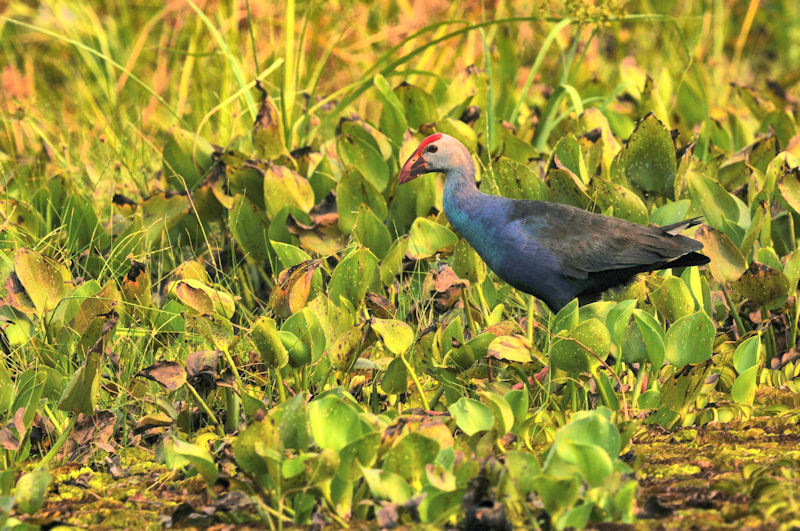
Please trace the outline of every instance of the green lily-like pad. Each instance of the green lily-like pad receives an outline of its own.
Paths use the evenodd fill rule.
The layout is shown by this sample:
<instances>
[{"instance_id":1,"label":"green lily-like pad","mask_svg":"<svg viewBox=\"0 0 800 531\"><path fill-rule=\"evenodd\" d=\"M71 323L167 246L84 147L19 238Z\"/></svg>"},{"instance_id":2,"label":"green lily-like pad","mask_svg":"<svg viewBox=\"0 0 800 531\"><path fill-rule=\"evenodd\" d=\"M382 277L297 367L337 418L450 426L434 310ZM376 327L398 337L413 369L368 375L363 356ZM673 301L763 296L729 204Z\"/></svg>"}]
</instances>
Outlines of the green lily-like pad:
<instances>
[{"instance_id":1,"label":"green lily-like pad","mask_svg":"<svg viewBox=\"0 0 800 531\"><path fill-rule=\"evenodd\" d=\"M379 219L385 218L387 213L387 207L382 195L363 175L360 169L356 167L348 167L341 176L336 188L336 194L339 218L338 223L339 229L344 233L349 234L355 225L362 204L366 205Z\"/></svg>"},{"instance_id":2,"label":"green lily-like pad","mask_svg":"<svg viewBox=\"0 0 800 531\"><path fill-rule=\"evenodd\" d=\"M174 126L170 131L163 149L164 174L171 188L175 190L194 189L202 180L210 169L213 163L212 156L214 152L213 146L207 141L191 132Z\"/></svg>"},{"instance_id":3,"label":"green lily-like pad","mask_svg":"<svg viewBox=\"0 0 800 531\"><path fill-rule=\"evenodd\" d=\"M371 322L368 320L360 324L350 328L338 337L336 339L328 350L328 356L333 367L337 370L344 372L348 372L353 366L355 362L363 351L374 341L375 336L371 334Z\"/></svg>"},{"instance_id":4,"label":"green lily-like pad","mask_svg":"<svg viewBox=\"0 0 800 531\"><path fill-rule=\"evenodd\" d=\"M426 218L417 218L412 225L409 235L408 246L406 254L409 258L419 260L433 256L437 253L451 250L457 243L458 237L450 230L446 227L431 220Z\"/></svg>"},{"instance_id":5,"label":"green lily-like pad","mask_svg":"<svg viewBox=\"0 0 800 531\"><path fill-rule=\"evenodd\" d=\"M14 263L14 271L18 280L35 309L40 318L54 310L66 294L72 277L66 267L54 260L28 248L19 248L16 253Z\"/></svg>"},{"instance_id":6,"label":"green lily-like pad","mask_svg":"<svg viewBox=\"0 0 800 531\"><path fill-rule=\"evenodd\" d=\"M399 355L404 353L410 348L413 343L414 337L414 332L408 324L398 320L373 318L372 323L372 329L382 341L387 349L395 355Z\"/></svg>"},{"instance_id":7,"label":"green lily-like pad","mask_svg":"<svg viewBox=\"0 0 800 531\"><path fill-rule=\"evenodd\" d=\"M680 368L688 364L698 364L711 358L715 329L711 319L702 310L690 315L684 316L671 325L667 331L664 343L666 361L675 367Z\"/></svg>"},{"instance_id":8,"label":"green lily-like pad","mask_svg":"<svg viewBox=\"0 0 800 531\"><path fill-rule=\"evenodd\" d=\"M307 348L310 352L312 362L317 361L322 355L327 345L325 334L321 324L315 313L310 308L303 308L302 310L294 314L285 321L281 327L281 331L288 331L294 334Z\"/></svg>"},{"instance_id":9,"label":"green lily-like pad","mask_svg":"<svg viewBox=\"0 0 800 531\"><path fill-rule=\"evenodd\" d=\"M789 280L783 272L758 262L753 262L740 278L733 282L732 286L739 294L768 309L784 300L789 292Z\"/></svg>"},{"instance_id":10,"label":"green lily-like pad","mask_svg":"<svg viewBox=\"0 0 800 531\"><path fill-rule=\"evenodd\" d=\"M379 147L375 141L363 127L352 121L343 121L340 125L336 145L339 156L345 166L352 166L358 168L366 180L381 193L385 189L389 181L389 168L382 156Z\"/></svg>"},{"instance_id":11,"label":"green lily-like pad","mask_svg":"<svg viewBox=\"0 0 800 531\"><path fill-rule=\"evenodd\" d=\"M596 202L603 211L613 207L614 216L641 224L647 224L648 220L648 213L647 208L639 196L631 190L623 186L608 180L598 179L594 180Z\"/></svg>"},{"instance_id":12,"label":"green lily-like pad","mask_svg":"<svg viewBox=\"0 0 800 531\"><path fill-rule=\"evenodd\" d=\"M695 301L689 289L680 277L670 276L665 278L661 286L650 294L650 298L654 306L667 322L674 322L680 318L690 314L695 311Z\"/></svg>"},{"instance_id":13,"label":"green lily-like pad","mask_svg":"<svg viewBox=\"0 0 800 531\"><path fill-rule=\"evenodd\" d=\"M457 426L469 436L482 431L487 431L491 429L494 423L494 418L490 408L484 404L478 401L463 397L456 402L450 405L448 409L451 415L455 418Z\"/></svg>"},{"instance_id":14,"label":"green lily-like pad","mask_svg":"<svg viewBox=\"0 0 800 531\"><path fill-rule=\"evenodd\" d=\"M558 160L556 157L556 167L551 168L547 174L547 180L552 193L552 197L554 201L567 204L585 209L590 204L591 200L584 184L576 174L565 168L558 165Z\"/></svg>"},{"instance_id":15,"label":"green lily-like pad","mask_svg":"<svg viewBox=\"0 0 800 531\"><path fill-rule=\"evenodd\" d=\"M339 451L347 445L359 438L363 433L357 410L351 405L335 395L328 394L311 402L307 407L308 421L312 436L317 445L321 448Z\"/></svg>"},{"instance_id":16,"label":"green lily-like pad","mask_svg":"<svg viewBox=\"0 0 800 531\"><path fill-rule=\"evenodd\" d=\"M612 344L610 334L607 328L599 319L591 318L582 322L572 329L567 336L554 338L550 353L551 364L557 369L561 369L572 375L591 370L609 355Z\"/></svg>"},{"instance_id":17,"label":"green lily-like pad","mask_svg":"<svg viewBox=\"0 0 800 531\"><path fill-rule=\"evenodd\" d=\"M408 388L408 371L406 366L401 358L395 358L388 365L381 381L381 389L388 394L398 394L405 393Z\"/></svg>"},{"instance_id":18,"label":"green lily-like pad","mask_svg":"<svg viewBox=\"0 0 800 531\"><path fill-rule=\"evenodd\" d=\"M727 235L713 228L703 225L697 229L695 236L703 245L703 251L711 260L708 266L713 277L717 282L724 283L731 282L739 278L746 269L746 264L744 256Z\"/></svg>"},{"instance_id":19,"label":"green lily-like pad","mask_svg":"<svg viewBox=\"0 0 800 531\"><path fill-rule=\"evenodd\" d=\"M291 169L282 166L270 165L264 173L264 197L268 219L274 218L280 210L287 206L293 206L305 212L309 212L314 205L314 193L309 182L304 178Z\"/></svg>"},{"instance_id":20,"label":"green lily-like pad","mask_svg":"<svg viewBox=\"0 0 800 531\"><path fill-rule=\"evenodd\" d=\"M373 78L373 84L377 91L382 101L383 107L380 119L380 130L385 134L399 147L402 143L405 132L408 128L408 124L405 117L405 109L402 103L391 87L386 79L380 74L376 74Z\"/></svg>"},{"instance_id":21,"label":"green lily-like pad","mask_svg":"<svg viewBox=\"0 0 800 531\"><path fill-rule=\"evenodd\" d=\"M633 185L646 192L657 193L668 196L672 196L675 177L677 170L674 144L669 131L659 119L651 112L638 124L628 140L620 155L620 163L626 177Z\"/></svg>"},{"instance_id":22,"label":"green lily-like pad","mask_svg":"<svg viewBox=\"0 0 800 531\"><path fill-rule=\"evenodd\" d=\"M488 348L487 357L512 362L523 363L527 363L531 361L531 349L533 348L529 341L524 336L518 335L507 335L497 337L493 339Z\"/></svg>"},{"instance_id":23,"label":"green lily-like pad","mask_svg":"<svg viewBox=\"0 0 800 531\"><path fill-rule=\"evenodd\" d=\"M528 166L507 157L500 157L492 166L492 171L487 177L497 189L492 192L509 198L538 200L549 200L551 195L550 191L543 180Z\"/></svg>"},{"instance_id":24,"label":"green lily-like pad","mask_svg":"<svg viewBox=\"0 0 800 531\"><path fill-rule=\"evenodd\" d=\"M286 365L288 361L288 354L279 337L276 323L273 319L266 317L260 317L253 325L250 336L265 365L268 367L278 369Z\"/></svg>"},{"instance_id":25,"label":"green lily-like pad","mask_svg":"<svg viewBox=\"0 0 800 531\"><path fill-rule=\"evenodd\" d=\"M367 249L357 249L342 260L333 271L328 287L331 300L338 304L341 296L347 299L354 308L358 308L362 303L366 293L378 273L378 259Z\"/></svg>"},{"instance_id":26,"label":"green lily-like pad","mask_svg":"<svg viewBox=\"0 0 800 531\"><path fill-rule=\"evenodd\" d=\"M402 103L405 110L405 115L409 128L417 129L424 124L431 123L436 121L436 103L432 96L424 90L413 85L404 82L396 87L394 92Z\"/></svg>"},{"instance_id":27,"label":"green lily-like pad","mask_svg":"<svg viewBox=\"0 0 800 531\"><path fill-rule=\"evenodd\" d=\"M243 195L235 195L233 207L229 211L229 224L232 236L242 249L248 262L254 264L263 264L267 262L269 257L268 236L268 228L269 224L263 211L258 208L252 201Z\"/></svg>"},{"instance_id":28,"label":"green lily-like pad","mask_svg":"<svg viewBox=\"0 0 800 531\"><path fill-rule=\"evenodd\" d=\"M426 476L426 465L433 463L436 458L440 448L437 441L418 432L409 432L396 441L386 453L383 458L383 470L400 475L412 484L419 482Z\"/></svg>"},{"instance_id":29,"label":"green lily-like pad","mask_svg":"<svg viewBox=\"0 0 800 531\"><path fill-rule=\"evenodd\" d=\"M728 221L735 222L739 220L739 209L734 197L717 182L696 171L689 171L686 176L690 199L697 210L702 211L708 224L721 231L725 230Z\"/></svg>"},{"instance_id":30,"label":"green lily-like pad","mask_svg":"<svg viewBox=\"0 0 800 531\"><path fill-rule=\"evenodd\" d=\"M388 228L384 224L372 211L367 205L362 204L359 209L353 230L353 234L358 242L370 249L377 258L382 259L385 257L392 244L392 238Z\"/></svg>"},{"instance_id":31,"label":"green lily-like pad","mask_svg":"<svg viewBox=\"0 0 800 531\"><path fill-rule=\"evenodd\" d=\"M191 279L184 279L176 282L170 287L170 292L174 293L181 302L201 314L217 314L226 318L232 317L235 311L235 303L233 297L229 294L223 291L214 289L207 286L199 280Z\"/></svg>"}]
</instances>

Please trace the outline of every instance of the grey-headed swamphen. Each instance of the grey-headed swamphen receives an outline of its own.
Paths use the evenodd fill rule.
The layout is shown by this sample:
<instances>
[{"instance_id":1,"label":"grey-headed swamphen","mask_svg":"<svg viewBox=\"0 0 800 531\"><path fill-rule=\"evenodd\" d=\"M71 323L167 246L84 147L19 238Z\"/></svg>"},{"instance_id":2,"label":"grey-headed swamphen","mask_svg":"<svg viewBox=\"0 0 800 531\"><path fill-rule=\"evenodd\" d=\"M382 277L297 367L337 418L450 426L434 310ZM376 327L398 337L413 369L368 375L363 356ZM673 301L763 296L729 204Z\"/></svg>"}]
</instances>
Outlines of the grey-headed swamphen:
<instances>
[{"instance_id":1,"label":"grey-headed swamphen","mask_svg":"<svg viewBox=\"0 0 800 531\"><path fill-rule=\"evenodd\" d=\"M444 211L449 222L471 245L493 271L510 285L543 301L555 313L576 296L582 304L597 299L602 292L610 288L628 283L638 273L667 268L695 266L709 263L709 258L697 252L704 246L699 242L678 233L699 223L699 217L663 227L650 227L615 218L589 212L567 205L549 202L513 199L484 194L476 187L474 163L468 150L460 141L446 134L436 133L425 138L400 171L398 183L405 183L424 173L441 172L446 176L443 197Z\"/></svg>"}]
</instances>

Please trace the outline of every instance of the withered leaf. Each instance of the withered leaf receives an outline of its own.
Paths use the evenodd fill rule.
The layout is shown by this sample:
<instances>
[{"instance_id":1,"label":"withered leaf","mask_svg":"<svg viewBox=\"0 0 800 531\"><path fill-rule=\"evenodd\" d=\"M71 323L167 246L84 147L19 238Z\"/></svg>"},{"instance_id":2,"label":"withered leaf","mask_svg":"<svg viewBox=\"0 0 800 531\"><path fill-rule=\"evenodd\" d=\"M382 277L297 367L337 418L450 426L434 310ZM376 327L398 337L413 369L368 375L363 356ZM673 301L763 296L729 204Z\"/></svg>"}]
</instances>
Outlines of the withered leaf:
<instances>
[{"instance_id":1,"label":"withered leaf","mask_svg":"<svg viewBox=\"0 0 800 531\"><path fill-rule=\"evenodd\" d=\"M135 376L141 376L156 382L164 386L167 390L172 391L177 390L187 382L187 375L186 371L179 363L171 361L161 361L141 371Z\"/></svg>"},{"instance_id":2,"label":"withered leaf","mask_svg":"<svg viewBox=\"0 0 800 531\"><path fill-rule=\"evenodd\" d=\"M0 431L0 447L12 451L16 451L21 447L21 443L10 429L4 426Z\"/></svg>"},{"instance_id":3,"label":"withered leaf","mask_svg":"<svg viewBox=\"0 0 800 531\"><path fill-rule=\"evenodd\" d=\"M284 270L279 274L277 284L270 296L269 305L277 316L286 317L302 309L307 303L314 273L320 265L320 260L307 260Z\"/></svg>"},{"instance_id":4,"label":"withered leaf","mask_svg":"<svg viewBox=\"0 0 800 531\"><path fill-rule=\"evenodd\" d=\"M377 317L383 319L393 319L397 313L397 309L393 303L387 298L375 293L369 292L365 295L365 301L366 305L372 314Z\"/></svg>"}]
</instances>

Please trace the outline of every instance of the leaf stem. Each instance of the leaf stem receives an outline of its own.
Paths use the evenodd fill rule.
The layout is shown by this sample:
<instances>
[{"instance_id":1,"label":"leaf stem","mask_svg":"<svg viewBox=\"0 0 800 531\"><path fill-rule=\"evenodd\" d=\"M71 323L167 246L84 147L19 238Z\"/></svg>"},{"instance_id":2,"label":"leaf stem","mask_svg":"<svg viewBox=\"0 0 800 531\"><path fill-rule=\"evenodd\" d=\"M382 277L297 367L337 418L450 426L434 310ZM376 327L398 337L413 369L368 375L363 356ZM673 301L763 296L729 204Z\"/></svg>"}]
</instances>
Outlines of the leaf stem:
<instances>
[{"instance_id":1,"label":"leaf stem","mask_svg":"<svg viewBox=\"0 0 800 531\"><path fill-rule=\"evenodd\" d=\"M423 405L426 411L430 411L430 405L423 391L422 387L415 371L406 359L404 354L401 354L400 357L401 361L403 362L412 378L419 394Z\"/></svg>"}]
</instances>

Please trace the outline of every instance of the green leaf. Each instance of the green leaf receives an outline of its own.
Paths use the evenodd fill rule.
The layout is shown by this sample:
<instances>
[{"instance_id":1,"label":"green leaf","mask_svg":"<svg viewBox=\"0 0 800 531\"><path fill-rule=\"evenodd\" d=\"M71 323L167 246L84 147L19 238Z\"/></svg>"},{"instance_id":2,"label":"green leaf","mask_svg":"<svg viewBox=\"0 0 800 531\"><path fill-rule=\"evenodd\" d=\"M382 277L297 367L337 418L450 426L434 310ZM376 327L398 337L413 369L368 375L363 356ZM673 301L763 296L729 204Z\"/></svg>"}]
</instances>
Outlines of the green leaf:
<instances>
[{"instance_id":1,"label":"green leaf","mask_svg":"<svg viewBox=\"0 0 800 531\"><path fill-rule=\"evenodd\" d=\"M506 453L505 460L505 468L511 480L514 484L518 492L523 498L535 490L535 485L534 478L541 473L541 467L535 455L527 451L521 450L512 450Z\"/></svg>"},{"instance_id":2,"label":"green leaf","mask_svg":"<svg viewBox=\"0 0 800 531\"><path fill-rule=\"evenodd\" d=\"M378 92L383 105L380 121L380 129L399 147L402 143L404 135L408 127L405 117L405 110L401 101L393 91L387 80L380 74L376 74L373 78L373 84Z\"/></svg>"},{"instance_id":3,"label":"green leaf","mask_svg":"<svg viewBox=\"0 0 800 531\"><path fill-rule=\"evenodd\" d=\"M174 436L165 439L164 445L167 467L173 470L181 467L182 460L186 460L196 468L203 478L208 486L212 486L216 481L219 475L219 472L212 456L208 450L197 445L183 441Z\"/></svg>"},{"instance_id":4,"label":"green leaf","mask_svg":"<svg viewBox=\"0 0 800 531\"><path fill-rule=\"evenodd\" d=\"M413 259L418 260L431 257L437 253L451 250L457 243L458 237L450 230L446 227L426 218L417 218L412 225L409 233L408 246L406 253L407 256Z\"/></svg>"},{"instance_id":5,"label":"green leaf","mask_svg":"<svg viewBox=\"0 0 800 531\"><path fill-rule=\"evenodd\" d=\"M244 252L248 263L260 265L266 263L269 257L267 232L268 222L262 211L258 209L254 203L243 195L235 195L234 200L234 206L229 212L229 224L232 236Z\"/></svg>"},{"instance_id":6,"label":"green leaf","mask_svg":"<svg viewBox=\"0 0 800 531\"><path fill-rule=\"evenodd\" d=\"M650 222L659 226L663 226L673 224L681 221L686 218L687 211L691 205L691 201L687 199L676 201L668 201L663 205L653 210L650 215Z\"/></svg>"},{"instance_id":7,"label":"green leaf","mask_svg":"<svg viewBox=\"0 0 800 531\"><path fill-rule=\"evenodd\" d=\"M646 347L650 363L657 369L663 365L665 356L664 333L660 325L651 314L638 309L634 311L634 318Z\"/></svg>"},{"instance_id":8,"label":"green leaf","mask_svg":"<svg viewBox=\"0 0 800 531\"><path fill-rule=\"evenodd\" d=\"M372 212L368 206L361 204L353 230L353 234L358 242L372 251L378 259L384 259L392 244L392 239L389 230L377 216Z\"/></svg>"},{"instance_id":9,"label":"green leaf","mask_svg":"<svg viewBox=\"0 0 800 531\"><path fill-rule=\"evenodd\" d=\"M333 271L328 287L331 300L339 305L340 296L346 298L354 308L359 308L370 285L377 275L378 271L378 259L367 249L357 249L342 260Z\"/></svg>"},{"instance_id":10,"label":"green leaf","mask_svg":"<svg viewBox=\"0 0 800 531\"><path fill-rule=\"evenodd\" d=\"M250 336L260 355L262 360L267 367L279 369L288 364L288 354L279 337L276 323L273 319L262 316L255 321Z\"/></svg>"},{"instance_id":11,"label":"green leaf","mask_svg":"<svg viewBox=\"0 0 800 531\"><path fill-rule=\"evenodd\" d=\"M212 166L213 162L212 157L214 149L210 143L201 137L196 137L194 132L188 131L174 126L169 132L163 151L163 172L172 190L194 189L206 175Z\"/></svg>"},{"instance_id":12,"label":"green leaf","mask_svg":"<svg viewBox=\"0 0 800 531\"><path fill-rule=\"evenodd\" d=\"M731 388L731 396L736 403L749 405L752 404L754 399L757 385L757 378L760 367L756 366L752 366L740 374L734 382Z\"/></svg>"},{"instance_id":13,"label":"green leaf","mask_svg":"<svg viewBox=\"0 0 800 531\"><path fill-rule=\"evenodd\" d=\"M685 283L680 277L670 276L665 278L661 286L649 295L654 306L667 322L673 322L695 311L695 300Z\"/></svg>"},{"instance_id":14,"label":"green leaf","mask_svg":"<svg viewBox=\"0 0 800 531\"><path fill-rule=\"evenodd\" d=\"M511 431L514 424L514 413L510 405L503 396L491 391L480 392L479 395L490 408L494 418L494 426L498 435L503 435Z\"/></svg>"},{"instance_id":15,"label":"green leaf","mask_svg":"<svg viewBox=\"0 0 800 531\"><path fill-rule=\"evenodd\" d=\"M702 211L708 224L717 229L723 231L727 228L728 222L736 222L739 218L739 210L738 205L732 195L724 189L721 185L702 174L691 170L687 175L687 182L691 199L694 206L698 211Z\"/></svg>"},{"instance_id":16,"label":"green leaf","mask_svg":"<svg viewBox=\"0 0 800 531\"><path fill-rule=\"evenodd\" d=\"M357 220L359 211L363 203L380 219L384 219L387 213L387 209L385 201L379 190L363 176L360 168L350 166L346 168L339 181L336 188L337 204L339 217L338 224L339 229L346 234L352 232Z\"/></svg>"},{"instance_id":17,"label":"green leaf","mask_svg":"<svg viewBox=\"0 0 800 531\"><path fill-rule=\"evenodd\" d=\"M772 309L782 304L789 292L790 288L788 279L781 270L774 269L763 263L753 262L743 275L732 284L735 291L760 306ZM794 285L791 292L794 292Z\"/></svg>"},{"instance_id":18,"label":"green leaf","mask_svg":"<svg viewBox=\"0 0 800 531\"><path fill-rule=\"evenodd\" d=\"M604 361L610 352L611 340L608 330L604 324L597 318L591 318L582 322L577 326L565 337L556 337L551 345L550 360L554 368L561 369L572 375L576 375L581 372L588 371L600 364L597 358Z\"/></svg>"},{"instance_id":19,"label":"green leaf","mask_svg":"<svg viewBox=\"0 0 800 531\"><path fill-rule=\"evenodd\" d=\"M634 192L626 187L608 180L600 179L594 180L596 202L603 211L613 208L614 216L620 218L640 224L647 224L649 218L647 208L641 198Z\"/></svg>"},{"instance_id":20,"label":"green leaf","mask_svg":"<svg viewBox=\"0 0 800 531\"><path fill-rule=\"evenodd\" d=\"M394 358L389 364L385 372L381 381L381 389L387 394L401 394L406 392L408 388L408 372L405 364L401 358Z\"/></svg>"},{"instance_id":21,"label":"green leaf","mask_svg":"<svg viewBox=\"0 0 800 531\"><path fill-rule=\"evenodd\" d=\"M404 354L410 348L413 343L414 337L414 332L410 326L402 321L386 319L373 318L372 323L372 330L379 336L387 350L396 355Z\"/></svg>"},{"instance_id":22,"label":"green leaf","mask_svg":"<svg viewBox=\"0 0 800 531\"><path fill-rule=\"evenodd\" d=\"M544 181L530 167L506 157L501 157L492 164L492 171L485 176L494 186L493 193L506 197L518 199L541 200L549 200L551 194Z\"/></svg>"},{"instance_id":23,"label":"green leaf","mask_svg":"<svg viewBox=\"0 0 800 531\"><path fill-rule=\"evenodd\" d=\"M413 493L410 486L400 475L382 470L374 469L364 469L363 474L365 479L373 496L378 499L387 499L396 504L404 504L411 498Z\"/></svg>"},{"instance_id":24,"label":"green leaf","mask_svg":"<svg viewBox=\"0 0 800 531\"><path fill-rule=\"evenodd\" d=\"M307 348L311 354L311 361L316 362L322 355L326 347L326 339L324 331L320 322L315 313L308 308L304 308L299 312L294 314L285 321L281 327L281 331L288 331L293 333Z\"/></svg>"},{"instance_id":25,"label":"green leaf","mask_svg":"<svg viewBox=\"0 0 800 531\"><path fill-rule=\"evenodd\" d=\"M507 335L494 338L489 345L488 349L487 356L496 359L512 362L523 363L527 363L531 361L531 349L533 348L529 341L524 336L518 335Z\"/></svg>"},{"instance_id":26,"label":"green leaf","mask_svg":"<svg viewBox=\"0 0 800 531\"><path fill-rule=\"evenodd\" d=\"M41 318L55 308L67 293L68 285L72 278L66 267L52 259L27 248L21 247L16 252L14 263L14 272L36 310L37 315Z\"/></svg>"},{"instance_id":27,"label":"green leaf","mask_svg":"<svg viewBox=\"0 0 800 531\"><path fill-rule=\"evenodd\" d=\"M412 484L418 483L426 476L425 469L426 465L433 463L436 458L440 448L439 443L433 439L418 432L409 432L398 440L388 449L383 458L383 470L392 473L398 474Z\"/></svg>"},{"instance_id":28,"label":"green leaf","mask_svg":"<svg viewBox=\"0 0 800 531\"><path fill-rule=\"evenodd\" d=\"M38 466L31 471L21 476L16 485L15 492L16 503L19 510L27 514L33 514L39 511L44 504L51 478L48 466Z\"/></svg>"},{"instance_id":29,"label":"green leaf","mask_svg":"<svg viewBox=\"0 0 800 531\"><path fill-rule=\"evenodd\" d=\"M667 331L665 341L665 358L673 366L680 368L688 364L698 364L711 358L715 329L711 320L702 310L677 320Z\"/></svg>"},{"instance_id":30,"label":"green leaf","mask_svg":"<svg viewBox=\"0 0 800 531\"><path fill-rule=\"evenodd\" d=\"M630 182L643 191L659 193L671 197L677 169L674 144L668 129L651 112L637 125L620 155L620 162L625 175Z\"/></svg>"},{"instance_id":31,"label":"green leaf","mask_svg":"<svg viewBox=\"0 0 800 531\"><path fill-rule=\"evenodd\" d=\"M340 398L332 394L328 394L311 402L308 406L308 420L312 436L317 445L321 448L339 451L362 435L362 427L357 411L350 405L346 403Z\"/></svg>"},{"instance_id":32,"label":"green leaf","mask_svg":"<svg viewBox=\"0 0 800 531\"><path fill-rule=\"evenodd\" d=\"M433 122L437 120L435 101L431 95L422 89L413 85L406 83L402 83L395 88L395 93L404 106L406 119L409 127L415 129L419 129L421 125Z\"/></svg>"},{"instance_id":33,"label":"green leaf","mask_svg":"<svg viewBox=\"0 0 800 531\"><path fill-rule=\"evenodd\" d=\"M271 219L275 218L279 211L288 206L296 207L304 212L309 212L314 205L314 195L313 190L308 180L289 168L275 165L270 165L264 173L264 194L267 217Z\"/></svg>"},{"instance_id":34,"label":"green leaf","mask_svg":"<svg viewBox=\"0 0 800 531\"><path fill-rule=\"evenodd\" d=\"M708 266L714 279L720 283L732 282L740 277L746 269L746 262L744 256L727 235L713 228L702 226L696 230L695 238L703 244L703 253L707 255L711 261Z\"/></svg>"},{"instance_id":35,"label":"green leaf","mask_svg":"<svg viewBox=\"0 0 800 531\"><path fill-rule=\"evenodd\" d=\"M235 303L233 297L229 294L223 291L210 288L200 281L193 279L184 279L176 282L170 288L170 292L174 293L183 304L195 310L200 314L216 314L225 318L231 318L235 311Z\"/></svg>"},{"instance_id":36,"label":"green leaf","mask_svg":"<svg viewBox=\"0 0 800 531\"><path fill-rule=\"evenodd\" d=\"M733 356L734 366L738 374L742 374L749 369L758 365L760 360L760 352L761 348L760 335L756 335L747 339L739 344L736 349Z\"/></svg>"},{"instance_id":37,"label":"green leaf","mask_svg":"<svg viewBox=\"0 0 800 531\"><path fill-rule=\"evenodd\" d=\"M494 419L490 408L484 404L478 401L463 397L456 402L448 406L448 410L455 420L457 426L469 436L471 436L478 432L490 430L494 424Z\"/></svg>"},{"instance_id":38,"label":"green leaf","mask_svg":"<svg viewBox=\"0 0 800 531\"><path fill-rule=\"evenodd\" d=\"M58 404L58 408L75 414L82 413L88 416L92 416L96 408L100 382L100 371L102 367L102 361L99 354L95 352L89 352L85 360L72 377L62 394Z\"/></svg>"},{"instance_id":39,"label":"green leaf","mask_svg":"<svg viewBox=\"0 0 800 531\"><path fill-rule=\"evenodd\" d=\"M340 125L336 141L337 152L344 165L358 168L365 179L379 192L384 192L389 180L389 168L381 154L377 144L367 131L357 123L352 121L342 121Z\"/></svg>"}]
</instances>

